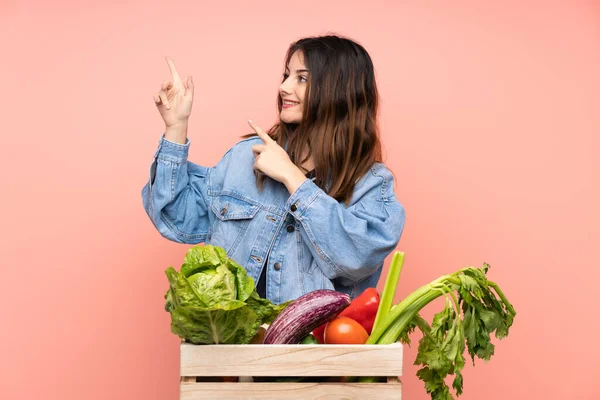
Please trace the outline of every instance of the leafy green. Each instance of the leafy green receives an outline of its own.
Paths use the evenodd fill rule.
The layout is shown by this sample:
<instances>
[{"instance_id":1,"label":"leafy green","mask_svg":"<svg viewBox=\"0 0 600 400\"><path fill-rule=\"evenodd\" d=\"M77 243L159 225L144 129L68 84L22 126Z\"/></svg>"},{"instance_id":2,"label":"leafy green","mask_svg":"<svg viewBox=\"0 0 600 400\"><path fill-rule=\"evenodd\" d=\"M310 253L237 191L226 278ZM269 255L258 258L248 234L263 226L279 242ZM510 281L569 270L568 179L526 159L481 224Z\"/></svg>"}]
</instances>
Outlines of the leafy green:
<instances>
[{"instance_id":1,"label":"leafy green","mask_svg":"<svg viewBox=\"0 0 600 400\"><path fill-rule=\"evenodd\" d=\"M464 352L466 347L474 365L475 357L488 361L494 353L495 348L490 338L493 332L498 340L506 337L517 313L497 285L487 279L489 264L485 264L480 268L464 268L452 274L443 276L420 288L392 307L372 333L367 343L388 344L398 341L410 344L409 334L418 328L423 334L419 344L415 365L423 366L416 374L425 384L425 388L433 400L449 400L454 398L445 380L449 376L454 376L452 387L458 397L463 393L463 377L461 372L465 364ZM440 296L446 296L445 308L434 316L431 326L418 315L419 311L429 303Z\"/></svg>"},{"instance_id":2,"label":"leafy green","mask_svg":"<svg viewBox=\"0 0 600 400\"><path fill-rule=\"evenodd\" d=\"M397 340L405 344L410 345L411 343L410 336L418 327L422 332L426 329L430 329L429 324L425 320L421 318L418 312L409 322L400 334Z\"/></svg>"},{"instance_id":3,"label":"leafy green","mask_svg":"<svg viewBox=\"0 0 600 400\"><path fill-rule=\"evenodd\" d=\"M455 374L453 386L458 396L462 393L462 376L461 371L465 364L465 360L463 355L465 346L462 331L461 321L451 303L447 299L445 308L434 316L431 328L423 330L423 336L419 343L418 354L414 364L424 366L417 372L417 376L424 381L427 392L431 394L432 399L453 399L445 382L446 375Z\"/></svg>"},{"instance_id":4,"label":"leafy green","mask_svg":"<svg viewBox=\"0 0 600 400\"><path fill-rule=\"evenodd\" d=\"M260 298L254 289L254 279L246 274L245 269L227 256L224 249L210 245L192 247L187 253L180 273L172 267L165 270L170 286L165 296L165 310L171 313L171 329L173 333L190 342L197 344L245 344L250 342L262 324L271 322L290 302L276 305L266 299Z\"/></svg>"}]
</instances>

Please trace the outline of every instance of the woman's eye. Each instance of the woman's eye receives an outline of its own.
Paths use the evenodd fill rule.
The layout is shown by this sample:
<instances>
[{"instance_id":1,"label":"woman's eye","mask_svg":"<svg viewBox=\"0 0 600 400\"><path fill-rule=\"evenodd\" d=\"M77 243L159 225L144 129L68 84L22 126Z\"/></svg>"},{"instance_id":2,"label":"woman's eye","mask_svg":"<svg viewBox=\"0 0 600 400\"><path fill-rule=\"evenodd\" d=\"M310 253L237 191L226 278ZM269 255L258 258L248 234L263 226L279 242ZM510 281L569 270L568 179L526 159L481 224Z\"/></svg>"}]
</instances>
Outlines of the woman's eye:
<instances>
[{"instance_id":1,"label":"woman's eye","mask_svg":"<svg viewBox=\"0 0 600 400\"><path fill-rule=\"evenodd\" d=\"M299 83L300 82L307 82L308 80L306 76L298 76ZM283 74L283 81L287 80L290 75L288 74Z\"/></svg>"}]
</instances>

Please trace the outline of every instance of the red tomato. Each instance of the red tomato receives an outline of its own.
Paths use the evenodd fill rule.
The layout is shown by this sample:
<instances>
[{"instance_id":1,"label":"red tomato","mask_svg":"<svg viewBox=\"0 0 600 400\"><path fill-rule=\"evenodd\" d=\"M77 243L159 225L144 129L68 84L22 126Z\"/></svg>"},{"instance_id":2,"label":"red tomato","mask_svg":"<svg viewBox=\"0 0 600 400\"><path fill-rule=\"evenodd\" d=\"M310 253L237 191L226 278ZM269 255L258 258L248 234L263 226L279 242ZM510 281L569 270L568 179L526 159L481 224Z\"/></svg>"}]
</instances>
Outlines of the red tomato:
<instances>
[{"instance_id":1,"label":"red tomato","mask_svg":"<svg viewBox=\"0 0 600 400\"><path fill-rule=\"evenodd\" d=\"M364 344L367 340L369 336L364 327L356 321L348 317L341 317L339 316L328 323L325 329L324 338L325 344Z\"/></svg>"}]
</instances>

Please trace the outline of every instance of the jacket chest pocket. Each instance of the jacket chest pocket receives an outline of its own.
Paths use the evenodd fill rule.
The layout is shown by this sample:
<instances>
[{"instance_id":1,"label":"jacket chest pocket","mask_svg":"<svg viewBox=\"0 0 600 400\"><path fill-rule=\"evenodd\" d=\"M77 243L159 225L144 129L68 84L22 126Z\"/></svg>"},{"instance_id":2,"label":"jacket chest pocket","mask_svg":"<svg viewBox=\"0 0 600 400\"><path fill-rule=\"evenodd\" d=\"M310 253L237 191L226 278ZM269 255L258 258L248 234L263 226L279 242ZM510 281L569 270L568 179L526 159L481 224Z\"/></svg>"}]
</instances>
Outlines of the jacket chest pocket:
<instances>
[{"instance_id":1,"label":"jacket chest pocket","mask_svg":"<svg viewBox=\"0 0 600 400\"><path fill-rule=\"evenodd\" d=\"M259 205L234 197L226 195L217 195L213 201L211 209L216 217L211 236L211 244L222 247L226 250L228 255L232 256L240 243L245 237L248 232L248 228L252 220L260 209Z\"/></svg>"}]
</instances>

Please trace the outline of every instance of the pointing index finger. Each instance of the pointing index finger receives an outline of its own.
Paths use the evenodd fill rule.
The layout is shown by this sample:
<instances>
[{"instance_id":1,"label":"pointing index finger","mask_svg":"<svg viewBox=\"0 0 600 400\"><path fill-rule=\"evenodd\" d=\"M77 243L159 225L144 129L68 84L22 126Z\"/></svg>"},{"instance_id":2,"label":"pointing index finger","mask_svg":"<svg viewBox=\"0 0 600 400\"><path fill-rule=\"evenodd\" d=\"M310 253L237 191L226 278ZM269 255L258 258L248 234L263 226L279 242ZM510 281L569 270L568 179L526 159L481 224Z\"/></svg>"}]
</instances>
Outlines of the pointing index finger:
<instances>
[{"instance_id":1,"label":"pointing index finger","mask_svg":"<svg viewBox=\"0 0 600 400\"><path fill-rule=\"evenodd\" d=\"M175 66L173 61L168 57L166 57L166 60L172 76L174 81L178 81L181 82L181 79L179 74Z\"/></svg>"},{"instance_id":2,"label":"pointing index finger","mask_svg":"<svg viewBox=\"0 0 600 400\"><path fill-rule=\"evenodd\" d=\"M265 143L270 143L275 141L255 123L251 120L248 120L248 123L263 141Z\"/></svg>"}]
</instances>

